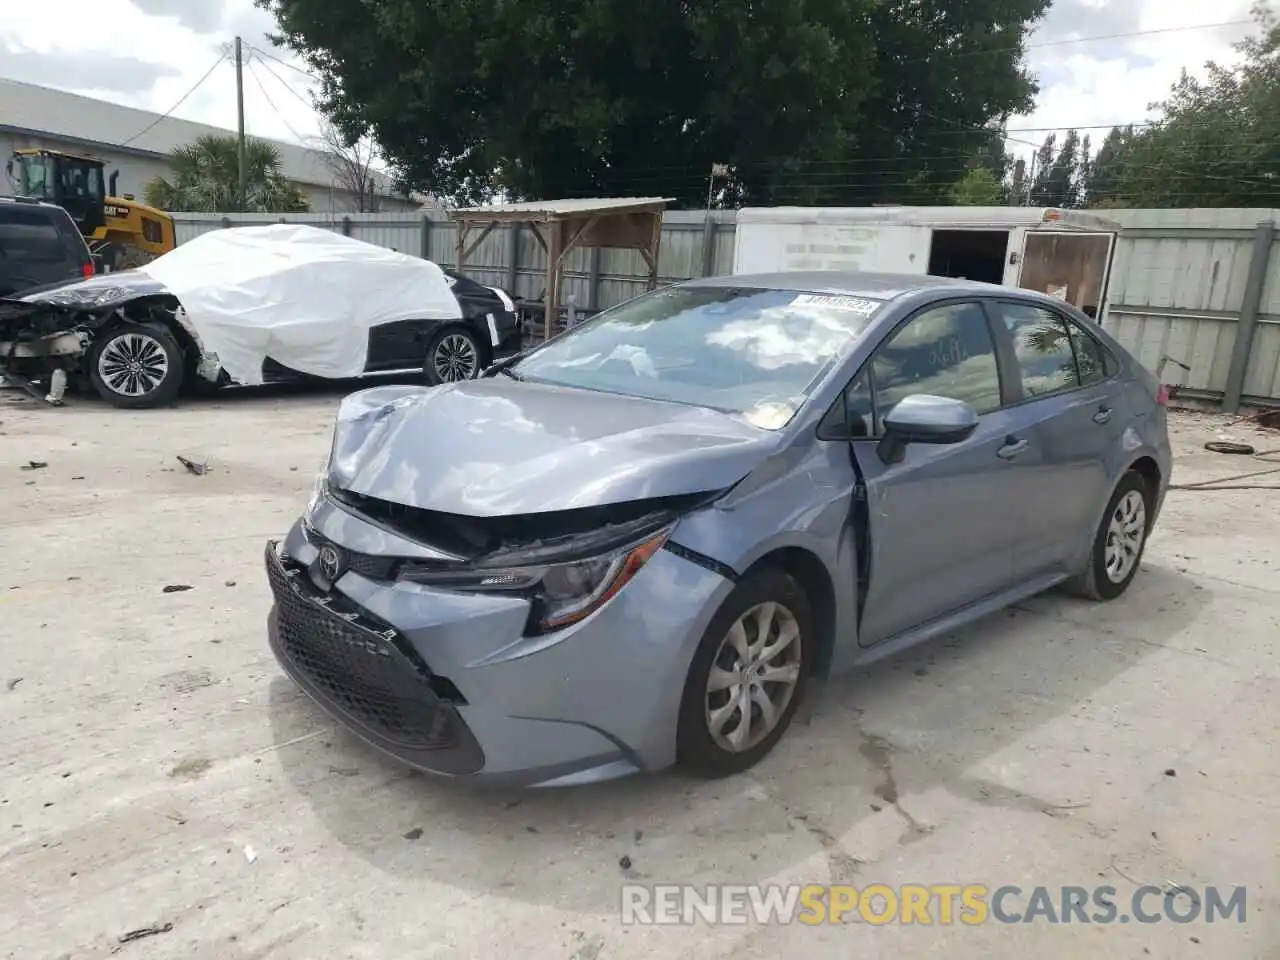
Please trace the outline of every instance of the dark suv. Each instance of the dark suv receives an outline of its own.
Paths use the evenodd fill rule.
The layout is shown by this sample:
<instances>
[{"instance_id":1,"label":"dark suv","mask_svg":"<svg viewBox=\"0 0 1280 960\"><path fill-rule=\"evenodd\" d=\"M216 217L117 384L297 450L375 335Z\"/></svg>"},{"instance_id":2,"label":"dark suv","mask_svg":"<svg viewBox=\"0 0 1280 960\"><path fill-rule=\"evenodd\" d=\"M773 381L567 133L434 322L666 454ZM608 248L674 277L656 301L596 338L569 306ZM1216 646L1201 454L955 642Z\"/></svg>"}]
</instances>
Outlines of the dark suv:
<instances>
[{"instance_id":1,"label":"dark suv","mask_svg":"<svg viewBox=\"0 0 1280 960\"><path fill-rule=\"evenodd\" d=\"M87 246L70 215L59 206L41 201L24 198L0 197L0 297L10 297L32 288L95 275L94 263Z\"/></svg>"}]
</instances>

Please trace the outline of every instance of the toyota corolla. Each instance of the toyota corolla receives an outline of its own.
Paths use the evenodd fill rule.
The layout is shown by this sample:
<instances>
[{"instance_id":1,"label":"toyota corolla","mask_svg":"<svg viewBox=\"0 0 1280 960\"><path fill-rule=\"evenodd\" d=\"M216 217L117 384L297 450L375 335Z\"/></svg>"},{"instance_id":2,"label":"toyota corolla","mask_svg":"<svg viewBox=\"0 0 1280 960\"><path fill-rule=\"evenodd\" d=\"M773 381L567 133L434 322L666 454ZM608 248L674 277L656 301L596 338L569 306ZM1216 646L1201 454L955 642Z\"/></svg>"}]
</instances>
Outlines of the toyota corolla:
<instances>
[{"instance_id":1,"label":"toyota corolla","mask_svg":"<svg viewBox=\"0 0 1280 960\"><path fill-rule=\"evenodd\" d=\"M928 277L798 273L691 281L628 301L467 383L377 387L347 396L339 409L330 456L303 517L265 552L271 587L270 643L283 669L323 708L370 743L420 770L463 779L529 785L570 785L680 764L697 775L723 775L746 769L766 756L783 736L812 678L836 675L952 629L1059 584L1098 601L1117 598L1132 582L1169 481L1171 461L1162 388L1106 331L1065 302L1026 291Z\"/></svg>"}]
</instances>

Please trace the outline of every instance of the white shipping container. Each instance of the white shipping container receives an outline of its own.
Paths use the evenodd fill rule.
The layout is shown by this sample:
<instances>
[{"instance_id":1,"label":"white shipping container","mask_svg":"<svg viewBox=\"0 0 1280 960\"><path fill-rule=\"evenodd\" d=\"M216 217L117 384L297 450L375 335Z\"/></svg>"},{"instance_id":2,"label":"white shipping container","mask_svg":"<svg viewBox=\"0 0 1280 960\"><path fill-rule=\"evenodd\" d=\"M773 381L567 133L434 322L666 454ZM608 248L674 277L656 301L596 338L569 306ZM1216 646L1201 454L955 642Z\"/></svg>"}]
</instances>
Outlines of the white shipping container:
<instances>
[{"instance_id":1,"label":"white shipping container","mask_svg":"<svg viewBox=\"0 0 1280 960\"><path fill-rule=\"evenodd\" d=\"M743 209L738 211L733 270L734 274L828 270L948 276L1038 290L1061 298L1099 317L1104 310L1106 287L1119 223L1091 213L1053 208L1013 207L873 207L827 208L777 207Z\"/></svg>"}]
</instances>

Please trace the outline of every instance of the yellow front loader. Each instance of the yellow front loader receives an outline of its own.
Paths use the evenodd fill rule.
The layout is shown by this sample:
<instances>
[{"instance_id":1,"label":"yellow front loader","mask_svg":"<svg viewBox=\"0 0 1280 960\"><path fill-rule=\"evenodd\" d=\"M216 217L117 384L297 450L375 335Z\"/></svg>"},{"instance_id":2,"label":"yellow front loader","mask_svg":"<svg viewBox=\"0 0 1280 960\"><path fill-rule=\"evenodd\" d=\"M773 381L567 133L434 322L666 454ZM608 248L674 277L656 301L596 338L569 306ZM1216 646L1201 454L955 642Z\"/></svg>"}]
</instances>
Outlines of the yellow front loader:
<instances>
[{"instance_id":1,"label":"yellow front loader","mask_svg":"<svg viewBox=\"0 0 1280 960\"><path fill-rule=\"evenodd\" d=\"M79 227L101 271L115 271L139 266L173 249L176 244L174 221L169 215L128 195L116 196L115 185L117 174L112 172L109 185L104 182L104 163L97 158L42 148L16 150L5 169L18 195L38 198L55 203L67 210Z\"/></svg>"}]
</instances>

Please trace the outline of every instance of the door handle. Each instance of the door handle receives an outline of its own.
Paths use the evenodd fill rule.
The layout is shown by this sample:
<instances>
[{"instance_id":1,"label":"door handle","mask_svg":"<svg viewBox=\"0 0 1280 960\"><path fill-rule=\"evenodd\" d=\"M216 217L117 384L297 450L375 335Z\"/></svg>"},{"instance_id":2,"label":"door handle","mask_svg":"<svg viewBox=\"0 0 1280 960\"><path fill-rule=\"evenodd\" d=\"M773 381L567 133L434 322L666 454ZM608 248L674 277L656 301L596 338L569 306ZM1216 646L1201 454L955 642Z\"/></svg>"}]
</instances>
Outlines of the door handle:
<instances>
[{"instance_id":1,"label":"door handle","mask_svg":"<svg viewBox=\"0 0 1280 960\"><path fill-rule=\"evenodd\" d=\"M1095 423L1102 424L1108 423L1111 418L1112 412L1109 407L1104 405L1099 407L1098 411L1094 415L1092 419Z\"/></svg>"},{"instance_id":2,"label":"door handle","mask_svg":"<svg viewBox=\"0 0 1280 960\"><path fill-rule=\"evenodd\" d=\"M1028 448L1029 444L1027 440L1010 436L1006 438L1006 443L997 450L997 456L1002 459L1009 460L1013 459L1023 452Z\"/></svg>"}]
</instances>

